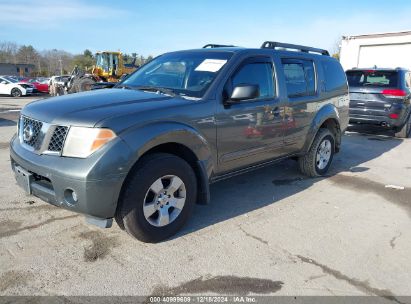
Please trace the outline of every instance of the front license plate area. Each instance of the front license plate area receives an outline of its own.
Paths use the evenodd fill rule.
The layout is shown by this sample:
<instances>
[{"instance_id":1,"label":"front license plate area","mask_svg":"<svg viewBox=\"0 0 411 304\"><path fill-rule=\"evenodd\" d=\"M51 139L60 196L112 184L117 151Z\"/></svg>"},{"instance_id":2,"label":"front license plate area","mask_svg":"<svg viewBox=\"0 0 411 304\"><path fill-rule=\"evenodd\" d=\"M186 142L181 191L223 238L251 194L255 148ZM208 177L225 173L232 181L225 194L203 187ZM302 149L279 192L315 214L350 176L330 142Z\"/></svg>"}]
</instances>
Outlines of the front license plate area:
<instances>
[{"instance_id":1,"label":"front license plate area","mask_svg":"<svg viewBox=\"0 0 411 304\"><path fill-rule=\"evenodd\" d=\"M15 177L18 185L23 188L26 193L27 194L31 194L31 189L30 185L33 177L32 178L32 174L22 168L18 166L15 166Z\"/></svg>"}]
</instances>

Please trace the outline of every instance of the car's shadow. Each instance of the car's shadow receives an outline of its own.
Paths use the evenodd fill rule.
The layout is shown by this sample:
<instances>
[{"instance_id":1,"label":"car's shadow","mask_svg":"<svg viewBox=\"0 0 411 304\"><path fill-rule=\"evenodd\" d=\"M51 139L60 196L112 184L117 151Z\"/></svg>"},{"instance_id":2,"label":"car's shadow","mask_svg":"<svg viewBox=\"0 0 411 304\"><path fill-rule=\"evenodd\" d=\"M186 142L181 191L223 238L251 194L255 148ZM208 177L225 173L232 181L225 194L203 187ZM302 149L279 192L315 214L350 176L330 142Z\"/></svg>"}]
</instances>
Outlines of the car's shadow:
<instances>
[{"instance_id":1,"label":"car's shadow","mask_svg":"<svg viewBox=\"0 0 411 304\"><path fill-rule=\"evenodd\" d=\"M283 199L310 188L314 184L319 181L342 172L366 172L369 168L363 164L382 155L401 144L402 140L392 137L391 133L380 129L369 131L365 134L354 132L359 130L352 129L344 135L341 151L335 156L327 177L319 178L308 178L299 173L297 161L289 160L219 182L211 185L211 203L205 206L197 205L189 222L174 238L196 231L215 224L264 207L268 205L279 203Z\"/></svg>"}]
</instances>

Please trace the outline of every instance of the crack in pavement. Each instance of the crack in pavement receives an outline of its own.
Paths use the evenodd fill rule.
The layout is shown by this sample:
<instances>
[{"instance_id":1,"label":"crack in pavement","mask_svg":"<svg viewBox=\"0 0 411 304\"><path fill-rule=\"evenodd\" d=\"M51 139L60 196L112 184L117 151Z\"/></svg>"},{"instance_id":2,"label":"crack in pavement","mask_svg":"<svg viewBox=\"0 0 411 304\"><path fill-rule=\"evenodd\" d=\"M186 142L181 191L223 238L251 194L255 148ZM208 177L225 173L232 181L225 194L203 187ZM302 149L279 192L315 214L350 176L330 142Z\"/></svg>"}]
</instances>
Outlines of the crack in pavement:
<instances>
[{"instance_id":1,"label":"crack in pavement","mask_svg":"<svg viewBox=\"0 0 411 304\"><path fill-rule=\"evenodd\" d=\"M28 206L16 207L0 208L0 212L9 211L19 210L26 211L51 211L62 210L62 209L52 205L39 205L41 206L35 205L30 205Z\"/></svg>"},{"instance_id":2,"label":"crack in pavement","mask_svg":"<svg viewBox=\"0 0 411 304\"><path fill-rule=\"evenodd\" d=\"M265 240L259 237L249 233L243 229L241 225L239 225L240 230L247 236L256 240L266 245L268 245L268 241Z\"/></svg>"},{"instance_id":3,"label":"crack in pavement","mask_svg":"<svg viewBox=\"0 0 411 304\"><path fill-rule=\"evenodd\" d=\"M351 278L337 270L333 269L310 258L305 257L300 255L296 255L302 262L306 263L320 267L323 273L330 275L339 280L345 281L352 286L356 288L369 294L373 294L391 301L394 301L398 303L403 304L403 303L399 301L391 291L387 289L381 289L375 288L370 285L368 281L362 281L355 278Z\"/></svg>"},{"instance_id":4,"label":"crack in pavement","mask_svg":"<svg viewBox=\"0 0 411 304\"><path fill-rule=\"evenodd\" d=\"M399 234L393 237L390 241L390 245L392 249L394 249L396 245L395 242L398 238L402 236L402 235L401 231Z\"/></svg>"},{"instance_id":5,"label":"crack in pavement","mask_svg":"<svg viewBox=\"0 0 411 304\"><path fill-rule=\"evenodd\" d=\"M51 217L51 218L37 224L26 226L19 228L18 228L23 223L19 222L14 222L10 223L10 221L1 222L0 224L0 228L8 227L11 225L14 229L4 231L0 231L0 238L2 238L12 236L17 234L25 230L30 230L35 229L47 224L57 221L78 217L80 215L77 214L63 217Z\"/></svg>"}]
</instances>

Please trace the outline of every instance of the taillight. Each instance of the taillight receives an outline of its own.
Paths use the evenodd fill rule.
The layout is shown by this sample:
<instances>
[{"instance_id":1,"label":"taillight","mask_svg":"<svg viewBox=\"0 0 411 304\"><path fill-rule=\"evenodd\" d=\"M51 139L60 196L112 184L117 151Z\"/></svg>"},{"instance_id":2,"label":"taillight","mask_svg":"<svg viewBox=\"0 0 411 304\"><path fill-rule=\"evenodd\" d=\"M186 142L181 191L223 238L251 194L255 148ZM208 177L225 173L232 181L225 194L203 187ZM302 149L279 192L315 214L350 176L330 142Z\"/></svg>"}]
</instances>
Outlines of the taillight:
<instances>
[{"instance_id":1,"label":"taillight","mask_svg":"<svg viewBox=\"0 0 411 304\"><path fill-rule=\"evenodd\" d=\"M399 118L399 114L394 113L391 113L390 115L389 113L389 117L392 119L398 119Z\"/></svg>"},{"instance_id":2,"label":"taillight","mask_svg":"<svg viewBox=\"0 0 411 304\"><path fill-rule=\"evenodd\" d=\"M385 97L396 98L401 98L407 95L407 94L404 90L398 89L384 89L382 92L382 93Z\"/></svg>"}]
</instances>

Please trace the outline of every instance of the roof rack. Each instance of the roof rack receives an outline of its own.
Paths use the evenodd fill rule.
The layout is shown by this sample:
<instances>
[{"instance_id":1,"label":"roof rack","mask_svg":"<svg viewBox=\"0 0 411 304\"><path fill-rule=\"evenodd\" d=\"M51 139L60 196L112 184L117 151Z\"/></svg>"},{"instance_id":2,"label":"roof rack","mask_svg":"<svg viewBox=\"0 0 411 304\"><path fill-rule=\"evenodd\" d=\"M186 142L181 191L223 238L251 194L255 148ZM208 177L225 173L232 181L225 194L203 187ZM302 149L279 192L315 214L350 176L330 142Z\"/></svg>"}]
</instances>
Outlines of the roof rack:
<instances>
[{"instance_id":1,"label":"roof rack","mask_svg":"<svg viewBox=\"0 0 411 304\"><path fill-rule=\"evenodd\" d=\"M213 44L208 44L202 47L205 48L216 48L231 47L236 47L233 45L229 45Z\"/></svg>"},{"instance_id":2,"label":"roof rack","mask_svg":"<svg viewBox=\"0 0 411 304\"><path fill-rule=\"evenodd\" d=\"M309 47L307 46L297 45L285 43L267 41L262 44L261 48L267 48L274 49L278 48L293 49L301 52L310 53L308 52L318 53L326 56L330 56L328 51L323 49Z\"/></svg>"}]
</instances>

